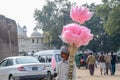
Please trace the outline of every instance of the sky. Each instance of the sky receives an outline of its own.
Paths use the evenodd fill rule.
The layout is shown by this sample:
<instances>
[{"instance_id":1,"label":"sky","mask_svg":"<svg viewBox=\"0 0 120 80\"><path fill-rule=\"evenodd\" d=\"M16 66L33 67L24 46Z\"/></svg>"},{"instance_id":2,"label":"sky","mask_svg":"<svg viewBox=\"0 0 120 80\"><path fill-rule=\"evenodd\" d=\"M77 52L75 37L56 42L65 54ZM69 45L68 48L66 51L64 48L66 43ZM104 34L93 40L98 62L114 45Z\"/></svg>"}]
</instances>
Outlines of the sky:
<instances>
[{"instance_id":1,"label":"sky","mask_svg":"<svg viewBox=\"0 0 120 80\"><path fill-rule=\"evenodd\" d=\"M33 29L36 25L36 22L33 17L34 11L36 9L42 9L42 8L45 4L45 0L0 0L0 14L3 15L8 18L15 20L17 24L21 25L23 28L24 24L27 28L27 35L30 36L33 31ZM86 3L88 3L89 4L94 2L95 3L99 4L101 1L102 0L68 0L72 2L78 2L76 3L80 5Z\"/></svg>"}]
</instances>

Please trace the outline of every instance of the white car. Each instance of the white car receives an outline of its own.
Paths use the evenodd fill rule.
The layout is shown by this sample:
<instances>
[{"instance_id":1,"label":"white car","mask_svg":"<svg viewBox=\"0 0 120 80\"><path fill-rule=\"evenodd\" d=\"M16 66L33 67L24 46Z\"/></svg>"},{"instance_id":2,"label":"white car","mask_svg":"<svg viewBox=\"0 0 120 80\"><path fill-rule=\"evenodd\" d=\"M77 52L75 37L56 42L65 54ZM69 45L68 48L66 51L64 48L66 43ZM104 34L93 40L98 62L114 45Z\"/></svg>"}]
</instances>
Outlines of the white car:
<instances>
[{"instance_id":1,"label":"white car","mask_svg":"<svg viewBox=\"0 0 120 80\"><path fill-rule=\"evenodd\" d=\"M59 61L60 62L62 59L60 54L60 50L43 50L45 51L41 51L34 53L33 57L34 56L37 60L38 58L39 62L45 65L47 72L48 76L47 74L47 80L49 77L49 80L52 80L53 77L56 77L57 71L56 73L56 68L58 67L56 67ZM54 61L54 65L55 64L53 69L52 64L52 60L53 61ZM54 60L53 60L53 59L54 59Z\"/></svg>"},{"instance_id":2,"label":"white car","mask_svg":"<svg viewBox=\"0 0 120 80\"><path fill-rule=\"evenodd\" d=\"M38 61L38 60L33 57L27 56L17 56L15 57L10 57L6 58L0 62L0 80L41 80L45 78L47 74L47 71L45 70L45 66Z\"/></svg>"}]
</instances>

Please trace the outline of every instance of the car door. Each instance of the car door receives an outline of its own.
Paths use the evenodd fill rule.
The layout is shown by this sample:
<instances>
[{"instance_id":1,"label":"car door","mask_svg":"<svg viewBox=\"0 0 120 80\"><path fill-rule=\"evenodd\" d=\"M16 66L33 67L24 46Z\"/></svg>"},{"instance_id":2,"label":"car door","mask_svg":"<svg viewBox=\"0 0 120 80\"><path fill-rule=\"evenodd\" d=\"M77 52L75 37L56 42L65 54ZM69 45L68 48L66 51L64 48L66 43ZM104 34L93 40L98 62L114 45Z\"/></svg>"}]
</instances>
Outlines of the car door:
<instances>
[{"instance_id":1,"label":"car door","mask_svg":"<svg viewBox=\"0 0 120 80\"><path fill-rule=\"evenodd\" d=\"M13 67L13 59L7 59L6 67L4 68L7 72L3 75L5 75L5 80L8 80L10 73L14 71L12 65Z\"/></svg>"},{"instance_id":2,"label":"car door","mask_svg":"<svg viewBox=\"0 0 120 80\"><path fill-rule=\"evenodd\" d=\"M7 80L5 79L6 77L6 71L7 73L6 68L7 60L4 60L0 62L0 80Z\"/></svg>"},{"instance_id":3,"label":"car door","mask_svg":"<svg viewBox=\"0 0 120 80\"><path fill-rule=\"evenodd\" d=\"M10 67L13 65L13 59L5 59L7 60L3 60L0 64L0 80L8 80L9 75L11 71L12 70L14 70Z\"/></svg>"}]
</instances>

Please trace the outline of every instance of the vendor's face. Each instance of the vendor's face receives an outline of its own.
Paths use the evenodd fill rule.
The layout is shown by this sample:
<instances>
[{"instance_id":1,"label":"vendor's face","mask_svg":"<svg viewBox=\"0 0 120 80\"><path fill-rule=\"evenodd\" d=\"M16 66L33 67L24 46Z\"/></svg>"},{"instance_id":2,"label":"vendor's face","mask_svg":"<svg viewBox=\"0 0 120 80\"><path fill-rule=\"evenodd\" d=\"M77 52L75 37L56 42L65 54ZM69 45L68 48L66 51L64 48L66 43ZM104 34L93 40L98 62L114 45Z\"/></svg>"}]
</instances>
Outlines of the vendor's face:
<instances>
[{"instance_id":1,"label":"vendor's face","mask_svg":"<svg viewBox=\"0 0 120 80\"><path fill-rule=\"evenodd\" d=\"M61 58L64 60L68 60L68 55L66 53L62 52L61 54Z\"/></svg>"}]
</instances>

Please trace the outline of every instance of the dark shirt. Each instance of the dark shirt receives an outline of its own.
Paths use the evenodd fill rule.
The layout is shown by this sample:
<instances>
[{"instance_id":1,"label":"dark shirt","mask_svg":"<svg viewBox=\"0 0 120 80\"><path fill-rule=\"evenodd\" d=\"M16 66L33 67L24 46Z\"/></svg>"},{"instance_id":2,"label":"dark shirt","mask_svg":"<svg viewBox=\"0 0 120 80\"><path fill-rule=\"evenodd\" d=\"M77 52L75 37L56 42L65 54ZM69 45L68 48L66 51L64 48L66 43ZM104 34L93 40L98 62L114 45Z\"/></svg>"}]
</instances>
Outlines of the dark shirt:
<instances>
[{"instance_id":1,"label":"dark shirt","mask_svg":"<svg viewBox=\"0 0 120 80\"><path fill-rule=\"evenodd\" d=\"M111 55L112 58L111 63L111 64L115 64L116 62L116 55Z\"/></svg>"}]
</instances>

